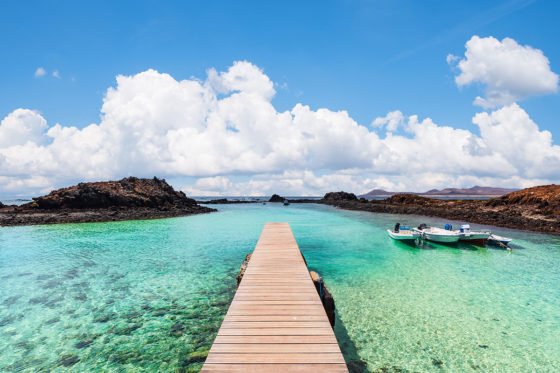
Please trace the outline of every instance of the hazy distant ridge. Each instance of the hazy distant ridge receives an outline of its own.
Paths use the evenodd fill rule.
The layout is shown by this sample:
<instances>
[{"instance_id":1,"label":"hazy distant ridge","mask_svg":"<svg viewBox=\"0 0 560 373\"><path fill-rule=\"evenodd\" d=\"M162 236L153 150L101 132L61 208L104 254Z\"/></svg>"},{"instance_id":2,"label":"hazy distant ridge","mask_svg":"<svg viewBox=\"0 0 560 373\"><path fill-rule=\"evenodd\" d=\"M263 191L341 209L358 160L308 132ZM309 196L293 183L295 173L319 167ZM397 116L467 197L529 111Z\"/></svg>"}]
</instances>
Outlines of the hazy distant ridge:
<instances>
[{"instance_id":1,"label":"hazy distant ridge","mask_svg":"<svg viewBox=\"0 0 560 373\"><path fill-rule=\"evenodd\" d=\"M445 188L440 190L436 189L432 189L423 193L407 192L393 192L380 189L374 189L367 193L362 195L361 197L368 197L391 196L395 194L406 193L429 196L501 196L517 190L519 189L503 188L492 187L476 186L469 188Z\"/></svg>"}]
</instances>

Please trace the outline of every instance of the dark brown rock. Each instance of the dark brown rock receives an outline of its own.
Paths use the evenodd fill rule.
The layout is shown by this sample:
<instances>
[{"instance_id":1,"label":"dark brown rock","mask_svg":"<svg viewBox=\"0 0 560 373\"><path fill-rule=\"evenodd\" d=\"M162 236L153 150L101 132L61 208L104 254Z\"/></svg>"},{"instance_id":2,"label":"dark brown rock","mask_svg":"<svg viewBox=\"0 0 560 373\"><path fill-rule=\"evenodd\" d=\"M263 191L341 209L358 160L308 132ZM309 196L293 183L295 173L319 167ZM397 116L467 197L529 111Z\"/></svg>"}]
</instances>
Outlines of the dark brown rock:
<instances>
[{"instance_id":1,"label":"dark brown rock","mask_svg":"<svg viewBox=\"0 0 560 373\"><path fill-rule=\"evenodd\" d=\"M20 206L7 206L0 211L0 226L9 225L24 225L62 223L94 222L147 219L170 217L211 212L216 210L199 205L192 199L187 197L183 192L174 190L165 180L156 178L150 179L142 179L130 177L117 181L83 183L70 187L56 190L43 197L34 198L33 202Z\"/></svg>"},{"instance_id":2,"label":"dark brown rock","mask_svg":"<svg viewBox=\"0 0 560 373\"><path fill-rule=\"evenodd\" d=\"M237 285L239 286L240 283L243 277L249 263L252 254L247 254L244 260L241 265L239 274L237 276Z\"/></svg>"},{"instance_id":3,"label":"dark brown rock","mask_svg":"<svg viewBox=\"0 0 560 373\"><path fill-rule=\"evenodd\" d=\"M358 199L354 193L349 193L342 191L338 192L332 192L326 193L324 197L323 198L324 201L332 202L345 201L358 201Z\"/></svg>"},{"instance_id":4,"label":"dark brown rock","mask_svg":"<svg viewBox=\"0 0 560 373\"><path fill-rule=\"evenodd\" d=\"M324 282L322 278L318 273L314 271L309 271L314 284L323 304L325 310L332 328L335 324L335 304L334 299L331 294Z\"/></svg>"},{"instance_id":5,"label":"dark brown rock","mask_svg":"<svg viewBox=\"0 0 560 373\"><path fill-rule=\"evenodd\" d=\"M367 202L362 202L350 199L345 200L340 198L325 198L319 202L345 209L385 213L431 216L467 222L556 234L560 234L560 185L547 185L516 191L500 197L487 200L445 200L428 198L410 194L397 194L385 200L374 200Z\"/></svg>"},{"instance_id":6,"label":"dark brown rock","mask_svg":"<svg viewBox=\"0 0 560 373\"><path fill-rule=\"evenodd\" d=\"M276 194L273 194L269 200L269 202L277 202L281 203L285 201L285 198L280 196Z\"/></svg>"},{"instance_id":7,"label":"dark brown rock","mask_svg":"<svg viewBox=\"0 0 560 373\"><path fill-rule=\"evenodd\" d=\"M23 206L42 209L88 209L118 207L138 207L161 208L167 206L184 207L197 205L195 201L189 198L181 191L175 191L163 178L143 179L131 177L116 181L83 183L70 187L56 190L43 197L33 198L35 204L31 203Z\"/></svg>"}]
</instances>

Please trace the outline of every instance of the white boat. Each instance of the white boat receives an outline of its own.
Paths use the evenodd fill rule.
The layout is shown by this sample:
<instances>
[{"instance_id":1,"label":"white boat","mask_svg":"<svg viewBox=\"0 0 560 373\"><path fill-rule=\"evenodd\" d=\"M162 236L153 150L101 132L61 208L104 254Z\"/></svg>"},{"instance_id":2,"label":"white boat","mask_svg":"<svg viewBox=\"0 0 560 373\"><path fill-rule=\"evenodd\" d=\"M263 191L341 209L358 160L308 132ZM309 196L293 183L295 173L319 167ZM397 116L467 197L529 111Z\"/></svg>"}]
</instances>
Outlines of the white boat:
<instances>
[{"instance_id":1,"label":"white boat","mask_svg":"<svg viewBox=\"0 0 560 373\"><path fill-rule=\"evenodd\" d=\"M461 236L458 231L449 230L435 227L425 227L427 228L420 229L414 228L413 231L418 233L422 238L430 241L442 243L454 243L458 242Z\"/></svg>"},{"instance_id":2,"label":"white boat","mask_svg":"<svg viewBox=\"0 0 560 373\"><path fill-rule=\"evenodd\" d=\"M460 235L459 241L465 241L471 243L476 243L484 245L492 233L489 231L475 231L471 230L470 224L463 224L458 232Z\"/></svg>"},{"instance_id":3,"label":"white boat","mask_svg":"<svg viewBox=\"0 0 560 373\"><path fill-rule=\"evenodd\" d=\"M488 238L487 243L490 244L501 246L507 246L512 240L513 239L501 236L495 234L491 234Z\"/></svg>"},{"instance_id":4,"label":"white boat","mask_svg":"<svg viewBox=\"0 0 560 373\"><path fill-rule=\"evenodd\" d=\"M399 231L395 231L387 228L387 232L390 237L395 240L405 241L406 240L414 240L417 238L419 238L419 234L418 234L410 229L399 229Z\"/></svg>"}]
</instances>

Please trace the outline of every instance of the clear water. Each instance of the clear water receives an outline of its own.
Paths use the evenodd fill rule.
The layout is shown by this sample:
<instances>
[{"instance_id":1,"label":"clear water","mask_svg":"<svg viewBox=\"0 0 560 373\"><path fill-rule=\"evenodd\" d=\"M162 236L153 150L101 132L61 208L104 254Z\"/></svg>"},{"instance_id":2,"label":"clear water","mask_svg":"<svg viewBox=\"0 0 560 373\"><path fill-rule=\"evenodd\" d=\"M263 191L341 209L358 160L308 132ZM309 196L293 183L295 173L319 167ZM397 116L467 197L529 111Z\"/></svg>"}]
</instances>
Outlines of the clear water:
<instances>
[{"instance_id":1,"label":"clear water","mask_svg":"<svg viewBox=\"0 0 560 373\"><path fill-rule=\"evenodd\" d=\"M268 221L288 221L309 264L323 275L336 300L339 320L336 331L347 360L362 359L369 371L410 372L551 372L560 371L560 238L551 236L499 229L496 233L513 237L517 244L512 252L467 246L453 247L430 245L418 248L389 240L384 231L397 221L413 225L423 222L443 224L442 220L344 211L316 205L219 205L220 213L163 220L0 228L0 371L198 371L212 342L235 291L235 277L242 259L254 246L264 223Z\"/></svg>"}]
</instances>

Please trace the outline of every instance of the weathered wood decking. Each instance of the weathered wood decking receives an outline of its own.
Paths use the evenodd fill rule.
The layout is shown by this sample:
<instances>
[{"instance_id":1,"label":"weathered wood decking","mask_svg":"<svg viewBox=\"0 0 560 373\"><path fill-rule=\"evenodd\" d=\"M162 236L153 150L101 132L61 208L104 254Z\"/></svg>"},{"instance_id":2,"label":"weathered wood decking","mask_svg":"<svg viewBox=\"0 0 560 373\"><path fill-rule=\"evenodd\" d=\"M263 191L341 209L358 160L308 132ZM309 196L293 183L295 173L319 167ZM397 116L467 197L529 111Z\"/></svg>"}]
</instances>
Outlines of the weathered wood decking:
<instances>
[{"instance_id":1,"label":"weathered wood decking","mask_svg":"<svg viewBox=\"0 0 560 373\"><path fill-rule=\"evenodd\" d=\"M307 268L288 223L267 223L264 228L241 282L204 365L201 372L232 371L273 372L348 372L335 336Z\"/></svg>"}]
</instances>

